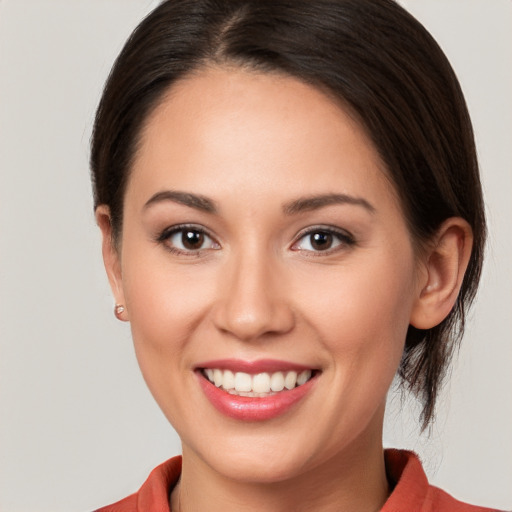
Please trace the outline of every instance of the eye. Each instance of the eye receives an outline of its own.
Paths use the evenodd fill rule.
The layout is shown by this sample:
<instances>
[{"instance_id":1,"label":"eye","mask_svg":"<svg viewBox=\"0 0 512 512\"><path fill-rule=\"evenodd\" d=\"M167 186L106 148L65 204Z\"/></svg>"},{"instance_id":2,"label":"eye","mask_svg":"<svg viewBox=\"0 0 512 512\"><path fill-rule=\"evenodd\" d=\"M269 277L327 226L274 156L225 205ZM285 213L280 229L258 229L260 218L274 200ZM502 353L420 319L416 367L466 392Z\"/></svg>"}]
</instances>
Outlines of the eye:
<instances>
[{"instance_id":1,"label":"eye","mask_svg":"<svg viewBox=\"0 0 512 512\"><path fill-rule=\"evenodd\" d=\"M355 243L353 238L347 233L331 229L315 228L303 233L297 241L292 245L292 250L308 251L313 252L328 252L344 246L350 246Z\"/></svg>"},{"instance_id":2,"label":"eye","mask_svg":"<svg viewBox=\"0 0 512 512\"><path fill-rule=\"evenodd\" d=\"M197 253L204 250L215 250L220 248L219 244L201 228L194 226L176 226L167 229L159 236L158 241L165 244L169 250L179 253Z\"/></svg>"}]
</instances>

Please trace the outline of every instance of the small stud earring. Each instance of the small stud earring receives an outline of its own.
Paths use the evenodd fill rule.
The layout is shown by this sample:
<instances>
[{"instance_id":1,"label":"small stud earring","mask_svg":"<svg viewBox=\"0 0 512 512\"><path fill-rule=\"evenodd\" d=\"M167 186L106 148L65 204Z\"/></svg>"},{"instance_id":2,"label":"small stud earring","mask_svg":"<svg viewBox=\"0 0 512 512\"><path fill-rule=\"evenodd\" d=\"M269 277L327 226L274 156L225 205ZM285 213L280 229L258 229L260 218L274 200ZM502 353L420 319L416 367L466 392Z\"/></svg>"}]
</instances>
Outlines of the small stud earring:
<instances>
[{"instance_id":1,"label":"small stud earring","mask_svg":"<svg viewBox=\"0 0 512 512\"><path fill-rule=\"evenodd\" d=\"M122 313L125 311L125 307L124 306L120 304L116 304L114 310L115 315L118 320L123 320L121 317Z\"/></svg>"}]
</instances>

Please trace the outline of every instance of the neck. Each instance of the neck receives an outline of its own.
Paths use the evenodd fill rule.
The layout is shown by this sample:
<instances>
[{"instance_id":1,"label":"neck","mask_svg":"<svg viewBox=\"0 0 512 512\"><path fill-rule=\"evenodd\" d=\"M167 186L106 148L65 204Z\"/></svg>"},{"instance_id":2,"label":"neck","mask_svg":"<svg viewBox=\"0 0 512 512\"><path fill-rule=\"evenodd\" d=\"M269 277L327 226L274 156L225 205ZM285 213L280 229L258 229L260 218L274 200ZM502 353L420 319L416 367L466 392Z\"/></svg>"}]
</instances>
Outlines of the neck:
<instances>
[{"instance_id":1,"label":"neck","mask_svg":"<svg viewBox=\"0 0 512 512\"><path fill-rule=\"evenodd\" d=\"M302 512L314 510L318 512L331 512L343 510L356 510L360 512L376 512L381 509L389 494L382 444L380 437L369 444L366 437L363 443L357 442L345 450L319 465L284 481L259 483L239 481L224 477L202 461L191 451L184 446L183 455L183 467L181 479L172 494L171 507L172 512L187 512L197 510L207 510L211 512L252 512L264 510L268 512Z\"/></svg>"}]
</instances>

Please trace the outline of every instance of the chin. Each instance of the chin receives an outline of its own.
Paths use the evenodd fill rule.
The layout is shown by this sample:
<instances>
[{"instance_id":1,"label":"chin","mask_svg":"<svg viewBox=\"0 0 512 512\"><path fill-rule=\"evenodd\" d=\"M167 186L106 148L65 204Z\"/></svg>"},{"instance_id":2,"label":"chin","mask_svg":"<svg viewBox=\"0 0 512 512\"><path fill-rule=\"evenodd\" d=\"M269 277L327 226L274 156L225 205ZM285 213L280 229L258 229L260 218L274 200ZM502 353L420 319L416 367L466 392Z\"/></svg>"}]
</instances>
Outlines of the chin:
<instances>
[{"instance_id":1,"label":"chin","mask_svg":"<svg viewBox=\"0 0 512 512\"><path fill-rule=\"evenodd\" d=\"M267 484L291 481L313 467L321 464L323 457L328 457L327 453L322 453L326 443L308 444L308 439L300 436L295 438L291 435L276 435L263 428L259 435L235 437L235 433L228 439L222 439L218 436L212 436L212 442L194 446L194 456L203 461L217 474L234 481L250 484ZM187 455L188 449L184 443L183 454Z\"/></svg>"},{"instance_id":2,"label":"chin","mask_svg":"<svg viewBox=\"0 0 512 512\"><path fill-rule=\"evenodd\" d=\"M220 458L214 462L214 469L219 473L232 480L245 483L257 483L266 484L277 483L293 479L300 475L303 465L296 460L292 460L279 454L272 456L264 457L260 454L255 453L254 455L243 453Z\"/></svg>"}]
</instances>

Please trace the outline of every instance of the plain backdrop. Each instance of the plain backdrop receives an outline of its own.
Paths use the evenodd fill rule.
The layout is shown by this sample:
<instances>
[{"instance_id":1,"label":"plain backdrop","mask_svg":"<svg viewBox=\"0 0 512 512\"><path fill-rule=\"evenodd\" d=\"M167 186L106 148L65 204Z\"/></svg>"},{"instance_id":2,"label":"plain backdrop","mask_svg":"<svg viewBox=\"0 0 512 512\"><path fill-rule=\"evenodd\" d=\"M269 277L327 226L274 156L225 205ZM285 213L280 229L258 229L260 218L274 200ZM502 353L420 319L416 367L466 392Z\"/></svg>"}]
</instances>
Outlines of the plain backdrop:
<instances>
[{"instance_id":1,"label":"plain backdrop","mask_svg":"<svg viewBox=\"0 0 512 512\"><path fill-rule=\"evenodd\" d=\"M0 511L5 512L67 512L91 510L136 491L153 466L180 452L179 440L154 403L139 374L130 339L129 327L114 320L112 302L100 256L100 240L93 216L88 165L89 140L93 114L111 64L131 30L156 3L148 0L0 0ZM412 401L401 402L400 394L391 395L385 434L386 445L413 448L421 454L431 481L464 500L507 509L512 508L512 170L512 2L508 0L406 0L401 2L426 25L447 53L461 81L473 117L488 208L490 237L483 282L452 377L430 436L419 435L416 422L417 405Z\"/></svg>"}]
</instances>

